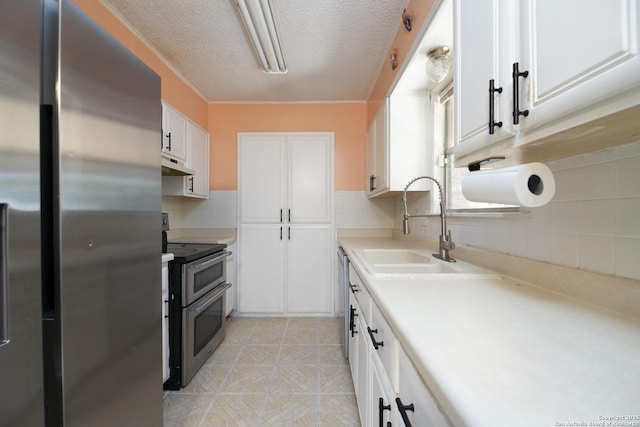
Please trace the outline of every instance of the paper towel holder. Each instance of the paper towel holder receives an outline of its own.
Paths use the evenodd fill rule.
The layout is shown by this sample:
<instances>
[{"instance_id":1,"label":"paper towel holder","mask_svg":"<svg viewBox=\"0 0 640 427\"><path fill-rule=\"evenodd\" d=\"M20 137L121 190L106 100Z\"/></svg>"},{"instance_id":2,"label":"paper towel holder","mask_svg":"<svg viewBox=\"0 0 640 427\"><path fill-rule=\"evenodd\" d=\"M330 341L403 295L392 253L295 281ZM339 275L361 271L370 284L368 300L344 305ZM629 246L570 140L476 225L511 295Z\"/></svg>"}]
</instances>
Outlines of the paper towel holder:
<instances>
[{"instance_id":1,"label":"paper towel holder","mask_svg":"<svg viewBox=\"0 0 640 427\"><path fill-rule=\"evenodd\" d=\"M503 156L495 156L493 157L489 157L484 159L477 162L468 164L468 169L470 172L477 171L481 169L481 164L484 163L489 163L495 161L504 160L507 158Z\"/></svg>"}]
</instances>

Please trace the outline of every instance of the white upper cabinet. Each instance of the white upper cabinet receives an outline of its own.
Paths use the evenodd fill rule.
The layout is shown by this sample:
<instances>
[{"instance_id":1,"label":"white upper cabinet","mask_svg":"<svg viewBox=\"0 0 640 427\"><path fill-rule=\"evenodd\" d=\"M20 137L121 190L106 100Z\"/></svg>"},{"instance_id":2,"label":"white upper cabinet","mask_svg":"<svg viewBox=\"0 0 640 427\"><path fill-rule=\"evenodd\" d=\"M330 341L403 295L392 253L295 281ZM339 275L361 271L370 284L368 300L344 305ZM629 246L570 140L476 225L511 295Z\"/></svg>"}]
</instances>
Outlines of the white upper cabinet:
<instances>
[{"instance_id":1,"label":"white upper cabinet","mask_svg":"<svg viewBox=\"0 0 640 427\"><path fill-rule=\"evenodd\" d=\"M560 2L552 0L477 0L471 1L455 0L455 89L457 146L455 150L456 161L459 166L491 157L505 156L524 161L547 161L636 140L640 127L624 118L624 110L640 105L640 69L638 24L640 11L639 0L568 0ZM564 144L561 151L556 144Z\"/></svg>"},{"instance_id":2,"label":"white upper cabinet","mask_svg":"<svg viewBox=\"0 0 640 427\"><path fill-rule=\"evenodd\" d=\"M287 221L293 224L300 223L328 223L331 219L331 200L332 196L331 175L331 140L325 135L303 135L288 136L287 148L288 172L287 186L288 192Z\"/></svg>"},{"instance_id":3,"label":"white upper cabinet","mask_svg":"<svg viewBox=\"0 0 640 427\"><path fill-rule=\"evenodd\" d=\"M331 174L332 138L327 134L290 134L249 134L241 136L239 148L240 163L243 167L239 171L240 221L244 223L331 223L332 178Z\"/></svg>"},{"instance_id":4,"label":"white upper cabinet","mask_svg":"<svg viewBox=\"0 0 640 427\"><path fill-rule=\"evenodd\" d=\"M180 164L184 164L186 159L187 141L187 119L170 105L162 101L162 120L163 126L162 133L162 154L163 156L177 160Z\"/></svg>"},{"instance_id":5,"label":"white upper cabinet","mask_svg":"<svg viewBox=\"0 0 640 427\"><path fill-rule=\"evenodd\" d=\"M428 163L430 159L428 152L427 117L428 113L428 101L426 91L419 93L394 93L382 103L369 127L366 137L366 187L369 197L402 192L406 184L412 179L421 175L430 174ZM418 183L411 187L411 191L428 189L424 183Z\"/></svg>"},{"instance_id":6,"label":"white upper cabinet","mask_svg":"<svg viewBox=\"0 0 640 427\"><path fill-rule=\"evenodd\" d=\"M261 134L242 136L239 142L239 179L240 223L279 223L283 222L285 211L285 149L286 136L276 135Z\"/></svg>"},{"instance_id":7,"label":"white upper cabinet","mask_svg":"<svg viewBox=\"0 0 640 427\"><path fill-rule=\"evenodd\" d=\"M552 0L527 0L521 2L521 42L520 63L522 70L530 71L529 77L522 82L523 88L521 98L525 108L530 109L530 114L522 123L522 129L534 128L559 119L566 115L636 87L640 84L640 58L638 54L638 38L639 5L637 0L564 0L560 2Z\"/></svg>"},{"instance_id":8,"label":"white upper cabinet","mask_svg":"<svg viewBox=\"0 0 640 427\"><path fill-rule=\"evenodd\" d=\"M516 20L513 0L476 0L472 1L456 0L454 14L456 22L455 41L455 100L458 134L460 147L467 150L505 139L514 133L511 117L511 64L515 61L514 28ZM489 131L490 110L493 110L493 129ZM494 91L490 93L490 85L493 85Z\"/></svg>"},{"instance_id":9,"label":"white upper cabinet","mask_svg":"<svg viewBox=\"0 0 640 427\"><path fill-rule=\"evenodd\" d=\"M209 195L209 179L210 147L209 134L184 116L168 104L163 102L163 149L162 156L170 159L170 161L183 166L194 171L194 175L180 176L162 176L162 196L175 196L208 199ZM183 157L176 157L178 155Z\"/></svg>"},{"instance_id":10,"label":"white upper cabinet","mask_svg":"<svg viewBox=\"0 0 640 427\"><path fill-rule=\"evenodd\" d=\"M186 166L196 171L196 175L184 177L185 195L202 198L209 198L209 134L190 122L188 122L187 131L188 140L187 149L187 159Z\"/></svg>"}]
</instances>

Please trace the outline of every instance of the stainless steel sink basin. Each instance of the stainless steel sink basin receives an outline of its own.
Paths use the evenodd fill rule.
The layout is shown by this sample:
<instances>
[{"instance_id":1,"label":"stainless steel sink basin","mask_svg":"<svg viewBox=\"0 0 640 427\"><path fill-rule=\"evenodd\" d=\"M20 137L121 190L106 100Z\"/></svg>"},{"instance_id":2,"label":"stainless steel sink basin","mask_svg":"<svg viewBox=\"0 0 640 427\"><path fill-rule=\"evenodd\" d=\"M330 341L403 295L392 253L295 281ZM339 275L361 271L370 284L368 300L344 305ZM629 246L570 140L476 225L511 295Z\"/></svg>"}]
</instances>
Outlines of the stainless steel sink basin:
<instances>
[{"instance_id":1,"label":"stainless steel sink basin","mask_svg":"<svg viewBox=\"0 0 640 427\"><path fill-rule=\"evenodd\" d=\"M443 277L450 276L460 277L464 275L500 277L497 273L463 262L450 263L444 262L433 257L410 249L363 249L355 251L356 256L362 263L367 271L373 276L383 278L407 278L412 277L425 278L433 276Z\"/></svg>"}]
</instances>

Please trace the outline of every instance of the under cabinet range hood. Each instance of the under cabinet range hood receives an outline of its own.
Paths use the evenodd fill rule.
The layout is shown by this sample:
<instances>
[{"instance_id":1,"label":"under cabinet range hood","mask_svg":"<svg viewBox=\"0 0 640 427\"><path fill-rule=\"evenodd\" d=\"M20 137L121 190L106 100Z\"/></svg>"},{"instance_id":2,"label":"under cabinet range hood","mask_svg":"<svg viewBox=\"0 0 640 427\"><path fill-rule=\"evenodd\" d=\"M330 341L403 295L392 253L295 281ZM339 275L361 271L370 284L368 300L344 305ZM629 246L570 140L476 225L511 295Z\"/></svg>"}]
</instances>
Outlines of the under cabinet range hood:
<instances>
[{"instance_id":1,"label":"under cabinet range hood","mask_svg":"<svg viewBox=\"0 0 640 427\"><path fill-rule=\"evenodd\" d=\"M187 167L175 160L169 159L162 156L161 161L162 176L182 176L195 175L196 171Z\"/></svg>"}]
</instances>

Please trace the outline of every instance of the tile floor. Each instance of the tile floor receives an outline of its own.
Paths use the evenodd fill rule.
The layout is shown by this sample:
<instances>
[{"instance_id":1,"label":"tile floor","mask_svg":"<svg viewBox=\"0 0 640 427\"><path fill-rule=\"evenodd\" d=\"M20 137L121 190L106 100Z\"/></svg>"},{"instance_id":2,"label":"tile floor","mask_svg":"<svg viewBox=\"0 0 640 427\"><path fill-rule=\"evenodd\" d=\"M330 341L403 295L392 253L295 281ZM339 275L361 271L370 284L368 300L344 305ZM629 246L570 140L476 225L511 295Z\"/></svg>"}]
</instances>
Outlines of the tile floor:
<instances>
[{"instance_id":1,"label":"tile floor","mask_svg":"<svg viewBox=\"0 0 640 427\"><path fill-rule=\"evenodd\" d=\"M270 426L331 427L360 425L349 365L342 353L339 332L341 325L337 318L230 318L227 323L226 338L188 386L178 391L164 393L164 427L244 426L249 427Z\"/></svg>"}]
</instances>

